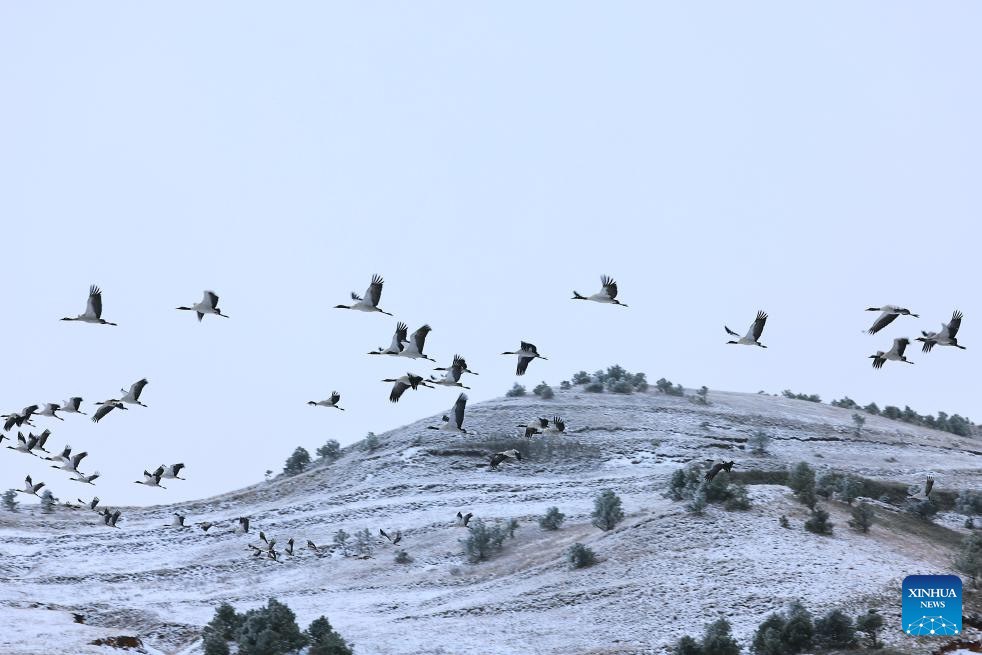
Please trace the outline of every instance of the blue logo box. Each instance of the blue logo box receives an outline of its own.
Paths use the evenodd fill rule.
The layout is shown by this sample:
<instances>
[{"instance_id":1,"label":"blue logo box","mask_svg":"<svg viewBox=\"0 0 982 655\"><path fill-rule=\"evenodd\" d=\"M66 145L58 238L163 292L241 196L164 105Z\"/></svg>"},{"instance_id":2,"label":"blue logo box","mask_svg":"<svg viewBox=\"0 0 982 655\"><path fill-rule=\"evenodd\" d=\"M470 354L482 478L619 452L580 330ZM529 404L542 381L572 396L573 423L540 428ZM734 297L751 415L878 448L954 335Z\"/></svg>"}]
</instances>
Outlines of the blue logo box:
<instances>
[{"instance_id":1,"label":"blue logo box","mask_svg":"<svg viewBox=\"0 0 982 655\"><path fill-rule=\"evenodd\" d=\"M941 635L947 636L960 634L962 627L962 580L956 575L910 575L904 579L902 587L903 598L902 605L902 615L903 629L906 634L922 636Z\"/></svg>"}]
</instances>

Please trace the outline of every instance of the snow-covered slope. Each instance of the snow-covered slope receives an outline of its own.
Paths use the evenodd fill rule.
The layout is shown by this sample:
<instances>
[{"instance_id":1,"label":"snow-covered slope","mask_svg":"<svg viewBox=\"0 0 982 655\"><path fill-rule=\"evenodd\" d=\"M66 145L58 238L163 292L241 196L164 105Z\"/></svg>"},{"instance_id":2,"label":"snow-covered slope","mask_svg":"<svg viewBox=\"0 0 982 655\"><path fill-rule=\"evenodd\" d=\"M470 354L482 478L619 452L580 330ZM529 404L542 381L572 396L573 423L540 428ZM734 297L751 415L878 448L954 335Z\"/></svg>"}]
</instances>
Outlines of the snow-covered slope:
<instances>
[{"instance_id":1,"label":"snow-covered slope","mask_svg":"<svg viewBox=\"0 0 982 655\"><path fill-rule=\"evenodd\" d=\"M782 469L798 461L878 479L917 483L932 472L940 489L979 488L982 448L979 441L870 416L861 437L854 437L850 410L771 396L713 392L708 406L653 393L628 396L571 391L543 401L533 397L496 400L468 407L465 436L425 429L432 417L381 436L381 447L369 453L355 445L333 464L210 499L170 506L125 509L119 530L107 529L93 513L60 509L55 515L0 513L0 654L122 652L95 640L124 636L140 638L145 653L197 653L196 637L221 600L246 610L275 596L295 610L302 626L324 613L361 655L418 655L424 653L659 653L682 634L701 634L704 622L727 615L744 645L763 616L798 597L816 614L836 605L863 612L872 602L887 617L885 640L905 652L924 653L936 643L899 634L900 581L908 574L951 572L951 557L962 527L927 526L879 504L880 521L866 537L847 528L847 507L830 503L836 534L824 538L801 529L808 512L781 485L751 485L752 510L730 513L715 505L699 517L661 496L672 471L690 460L735 459L734 471ZM459 541L468 531L453 526L458 509L490 521L517 518L522 524L499 556L478 565L466 564ZM339 528L352 534L361 528L401 530L412 564L394 563L395 548L378 543L372 559L317 556L303 548L307 539L326 546ZM558 413L567 419L567 436L537 439L530 457L492 472L481 455L520 439L517 424ZM610 533L591 527L589 516L595 495L608 487L622 497L627 518ZM275 562L249 556L260 529L282 544L295 537L298 555ZM563 551L577 540L593 547L601 561L590 569L570 570ZM743 449L746 438L759 427L774 437L770 456L755 456ZM553 504L567 515L565 526L555 533L541 530L535 519ZM218 522L209 532L168 527L173 511L188 515L188 523ZM235 534L232 526L239 515L252 518L251 534ZM779 527L781 514L789 516L792 529Z\"/></svg>"}]
</instances>

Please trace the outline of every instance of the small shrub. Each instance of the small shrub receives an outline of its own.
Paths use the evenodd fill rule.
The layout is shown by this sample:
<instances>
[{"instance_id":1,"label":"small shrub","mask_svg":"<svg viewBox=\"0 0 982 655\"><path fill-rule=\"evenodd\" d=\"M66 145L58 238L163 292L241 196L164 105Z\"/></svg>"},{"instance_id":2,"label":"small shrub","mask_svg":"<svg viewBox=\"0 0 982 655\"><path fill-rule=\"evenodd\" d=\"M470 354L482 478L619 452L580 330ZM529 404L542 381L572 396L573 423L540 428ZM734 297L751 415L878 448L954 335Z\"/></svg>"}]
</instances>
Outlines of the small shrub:
<instances>
[{"instance_id":1,"label":"small shrub","mask_svg":"<svg viewBox=\"0 0 982 655\"><path fill-rule=\"evenodd\" d=\"M580 371L573 375L572 380L572 385L584 385L590 383L592 380L590 375L584 371Z\"/></svg>"},{"instance_id":2,"label":"small shrub","mask_svg":"<svg viewBox=\"0 0 982 655\"><path fill-rule=\"evenodd\" d=\"M374 549L374 539L368 528L365 528L355 533L355 551L358 556L372 556Z\"/></svg>"},{"instance_id":3,"label":"small shrub","mask_svg":"<svg viewBox=\"0 0 982 655\"><path fill-rule=\"evenodd\" d=\"M792 490L801 502L810 508L814 509L816 498L816 494L815 471L805 462L800 462L790 473L788 479L788 485Z\"/></svg>"},{"instance_id":4,"label":"small shrub","mask_svg":"<svg viewBox=\"0 0 982 655\"><path fill-rule=\"evenodd\" d=\"M769 446L772 440L768 434L762 430L757 429L749 438L747 443L752 453L756 455L763 455L767 454Z\"/></svg>"},{"instance_id":5,"label":"small shrub","mask_svg":"<svg viewBox=\"0 0 982 655\"><path fill-rule=\"evenodd\" d=\"M506 533L499 525L487 526L481 518L471 520L469 527L469 535L464 541L464 551L470 563L475 564L488 559L502 549Z\"/></svg>"},{"instance_id":6,"label":"small shrub","mask_svg":"<svg viewBox=\"0 0 982 655\"><path fill-rule=\"evenodd\" d=\"M595 499L595 503L594 510L592 514L594 526L606 531L612 530L617 524L623 520L624 516L621 506L621 499L611 490L607 489L602 491Z\"/></svg>"},{"instance_id":7,"label":"small shrub","mask_svg":"<svg viewBox=\"0 0 982 655\"><path fill-rule=\"evenodd\" d=\"M578 569L587 567L596 563L595 553L588 547L581 543L575 543L567 550L567 558L573 568Z\"/></svg>"},{"instance_id":8,"label":"small shrub","mask_svg":"<svg viewBox=\"0 0 982 655\"><path fill-rule=\"evenodd\" d=\"M779 519L779 523L782 528L789 528L791 527L788 519L785 515L781 515Z\"/></svg>"},{"instance_id":9,"label":"small shrub","mask_svg":"<svg viewBox=\"0 0 982 655\"><path fill-rule=\"evenodd\" d=\"M858 413L852 413L852 419L854 423L854 434L857 438L861 435L866 419Z\"/></svg>"},{"instance_id":10,"label":"small shrub","mask_svg":"<svg viewBox=\"0 0 982 655\"><path fill-rule=\"evenodd\" d=\"M605 390L604 384L598 381L594 381L587 383L584 387L584 391L592 393L601 393Z\"/></svg>"},{"instance_id":11,"label":"small shrub","mask_svg":"<svg viewBox=\"0 0 982 655\"><path fill-rule=\"evenodd\" d=\"M683 635L676 644L671 651L672 655L704 655L700 644L695 639L687 635Z\"/></svg>"},{"instance_id":12,"label":"small shrub","mask_svg":"<svg viewBox=\"0 0 982 655\"><path fill-rule=\"evenodd\" d=\"M570 390L572 385L571 384L568 380L563 380L560 384L560 389L566 391L566 390Z\"/></svg>"},{"instance_id":13,"label":"small shrub","mask_svg":"<svg viewBox=\"0 0 982 655\"><path fill-rule=\"evenodd\" d=\"M304 472L311 462L311 458L309 453L304 447L297 447L291 455L286 461L283 468L283 474L290 476L297 475Z\"/></svg>"},{"instance_id":14,"label":"small shrub","mask_svg":"<svg viewBox=\"0 0 982 655\"><path fill-rule=\"evenodd\" d=\"M830 650L851 648L855 646L855 627L851 618L839 609L832 609L825 616L815 621L814 642L820 648Z\"/></svg>"},{"instance_id":15,"label":"small shrub","mask_svg":"<svg viewBox=\"0 0 982 655\"><path fill-rule=\"evenodd\" d=\"M17 512L18 501L16 496L17 492L13 489L9 489L2 494L2 501L3 507L8 511L13 512Z\"/></svg>"},{"instance_id":16,"label":"small shrub","mask_svg":"<svg viewBox=\"0 0 982 655\"><path fill-rule=\"evenodd\" d=\"M554 398L554 392L552 388L544 381L534 387L533 394L541 398L546 400Z\"/></svg>"},{"instance_id":17,"label":"small shrub","mask_svg":"<svg viewBox=\"0 0 982 655\"><path fill-rule=\"evenodd\" d=\"M679 384L673 385L672 382L664 378L660 378L655 385L657 390L667 395L678 396L684 396L684 388Z\"/></svg>"},{"instance_id":18,"label":"small shrub","mask_svg":"<svg viewBox=\"0 0 982 655\"><path fill-rule=\"evenodd\" d=\"M326 616L321 616L310 624L304 635L309 646L307 655L352 655L353 651L350 645L334 630Z\"/></svg>"},{"instance_id":19,"label":"small shrub","mask_svg":"<svg viewBox=\"0 0 982 655\"><path fill-rule=\"evenodd\" d=\"M868 532L873 523L874 517L874 511L872 506L866 502L862 502L853 508L851 514L852 518L848 523L853 529L864 534Z\"/></svg>"},{"instance_id":20,"label":"small shrub","mask_svg":"<svg viewBox=\"0 0 982 655\"><path fill-rule=\"evenodd\" d=\"M540 527L546 530L559 530L563 523L566 516L555 506L547 509L546 513L538 519Z\"/></svg>"},{"instance_id":21,"label":"small shrub","mask_svg":"<svg viewBox=\"0 0 982 655\"><path fill-rule=\"evenodd\" d=\"M904 508L908 513L912 514L925 521L931 521L938 511L938 507L930 497L922 500L912 499L908 499Z\"/></svg>"},{"instance_id":22,"label":"small shrub","mask_svg":"<svg viewBox=\"0 0 982 655\"><path fill-rule=\"evenodd\" d=\"M514 534L520 525L520 522L514 518L510 518L503 528L507 534L509 538L514 539Z\"/></svg>"},{"instance_id":23,"label":"small shrub","mask_svg":"<svg viewBox=\"0 0 982 655\"><path fill-rule=\"evenodd\" d=\"M336 459L340 456L340 445L338 441L331 439L326 442L323 446L319 447L316 451L317 456L321 459L332 461Z\"/></svg>"},{"instance_id":24,"label":"small shrub","mask_svg":"<svg viewBox=\"0 0 982 655\"><path fill-rule=\"evenodd\" d=\"M333 536L333 543L342 550L342 555L346 557L349 555L349 541L350 535L340 528Z\"/></svg>"},{"instance_id":25,"label":"small shrub","mask_svg":"<svg viewBox=\"0 0 982 655\"><path fill-rule=\"evenodd\" d=\"M694 495L686 506L687 511L696 515L702 515L707 507L708 502L704 491L700 490Z\"/></svg>"},{"instance_id":26,"label":"small shrub","mask_svg":"<svg viewBox=\"0 0 982 655\"><path fill-rule=\"evenodd\" d=\"M364 450L371 452L377 449L380 445L380 440L374 432L368 432L364 440L363 445Z\"/></svg>"},{"instance_id":27,"label":"small shrub","mask_svg":"<svg viewBox=\"0 0 982 655\"><path fill-rule=\"evenodd\" d=\"M40 501L41 512L45 514L49 514L53 513L57 500L50 490L46 490L42 493Z\"/></svg>"},{"instance_id":28,"label":"small shrub","mask_svg":"<svg viewBox=\"0 0 982 655\"><path fill-rule=\"evenodd\" d=\"M521 397L526 395L526 388L516 382L510 390L506 392L505 397Z\"/></svg>"},{"instance_id":29,"label":"small shrub","mask_svg":"<svg viewBox=\"0 0 982 655\"><path fill-rule=\"evenodd\" d=\"M740 655L741 649L738 643L731 635L731 627L729 622L725 618L721 618L706 627L701 646L704 655Z\"/></svg>"},{"instance_id":30,"label":"small shrub","mask_svg":"<svg viewBox=\"0 0 982 655\"><path fill-rule=\"evenodd\" d=\"M403 549L399 549L396 553L394 560L396 563L403 564L409 564L414 561L412 557Z\"/></svg>"},{"instance_id":31,"label":"small shrub","mask_svg":"<svg viewBox=\"0 0 982 655\"><path fill-rule=\"evenodd\" d=\"M805 529L816 534L825 535L832 535L834 524L830 521L828 512L820 507L816 507L812 512L811 517L804 524Z\"/></svg>"},{"instance_id":32,"label":"small shrub","mask_svg":"<svg viewBox=\"0 0 982 655\"><path fill-rule=\"evenodd\" d=\"M709 405L708 396L708 389L705 385L696 391L695 403L696 401L698 404Z\"/></svg>"},{"instance_id":33,"label":"small shrub","mask_svg":"<svg viewBox=\"0 0 982 655\"><path fill-rule=\"evenodd\" d=\"M787 389L782 392L783 397L794 399L802 400L810 402L820 403L821 399L819 395L815 394L810 394L795 393Z\"/></svg>"},{"instance_id":34,"label":"small shrub","mask_svg":"<svg viewBox=\"0 0 982 655\"><path fill-rule=\"evenodd\" d=\"M745 511L751 509L751 502L749 498L746 486L742 484L733 484L729 490L729 496L724 502L724 509L731 511Z\"/></svg>"},{"instance_id":35,"label":"small shrub","mask_svg":"<svg viewBox=\"0 0 982 655\"><path fill-rule=\"evenodd\" d=\"M856 631L866 634L868 639L868 648L875 649L882 645L877 639L877 631L883 626L883 618L879 615L875 609L870 609L866 614L858 616L855 623Z\"/></svg>"},{"instance_id":36,"label":"small shrub","mask_svg":"<svg viewBox=\"0 0 982 655\"><path fill-rule=\"evenodd\" d=\"M295 614L289 607L270 597L267 606L245 612L241 618L241 624L236 634L239 655L286 655L306 645L306 639L296 622Z\"/></svg>"}]
</instances>

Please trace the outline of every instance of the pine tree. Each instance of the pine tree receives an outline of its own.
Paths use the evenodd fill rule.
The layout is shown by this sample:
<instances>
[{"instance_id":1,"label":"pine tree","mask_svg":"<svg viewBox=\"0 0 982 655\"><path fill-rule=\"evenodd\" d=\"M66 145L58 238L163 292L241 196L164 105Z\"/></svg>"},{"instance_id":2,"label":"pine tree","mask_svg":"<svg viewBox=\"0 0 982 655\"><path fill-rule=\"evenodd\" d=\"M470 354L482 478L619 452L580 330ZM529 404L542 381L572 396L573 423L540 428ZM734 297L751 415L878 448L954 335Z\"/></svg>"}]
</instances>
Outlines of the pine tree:
<instances>
[{"instance_id":1,"label":"pine tree","mask_svg":"<svg viewBox=\"0 0 982 655\"><path fill-rule=\"evenodd\" d=\"M815 644L820 648L828 650L852 648L855 644L855 627L851 618L839 609L833 609L815 622Z\"/></svg>"},{"instance_id":2,"label":"pine tree","mask_svg":"<svg viewBox=\"0 0 982 655\"><path fill-rule=\"evenodd\" d=\"M42 513L47 514L53 513L57 500L49 489L42 492L40 504Z\"/></svg>"},{"instance_id":3,"label":"pine tree","mask_svg":"<svg viewBox=\"0 0 982 655\"><path fill-rule=\"evenodd\" d=\"M691 636L685 635L677 642L672 651L672 655L704 655L700 644L694 639Z\"/></svg>"},{"instance_id":4,"label":"pine tree","mask_svg":"<svg viewBox=\"0 0 982 655\"><path fill-rule=\"evenodd\" d=\"M365 450L370 452L376 450L380 445L380 440L374 432L368 432L364 440L364 444L363 445Z\"/></svg>"},{"instance_id":5,"label":"pine tree","mask_svg":"<svg viewBox=\"0 0 982 655\"><path fill-rule=\"evenodd\" d=\"M236 639L239 655L287 655L306 645L307 640L297 624L295 614L289 607L270 597L266 607L250 610L243 615L241 625L238 630Z\"/></svg>"},{"instance_id":6,"label":"pine tree","mask_svg":"<svg viewBox=\"0 0 982 655\"><path fill-rule=\"evenodd\" d=\"M558 507L550 507L543 516L539 518L539 526L546 530L559 530L566 516L559 511Z\"/></svg>"},{"instance_id":7,"label":"pine tree","mask_svg":"<svg viewBox=\"0 0 982 655\"><path fill-rule=\"evenodd\" d=\"M302 447L297 447L291 455L286 461L283 469L283 473L290 476L296 475L303 472L311 462L311 458L308 451Z\"/></svg>"},{"instance_id":8,"label":"pine tree","mask_svg":"<svg viewBox=\"0 0 982 655\"><path fill-rule=\"evenodd\" d=\"M603 491L595 498L595 503L592 522L594 526L606 531L612 530L624 517L621 507L621 500L612 490L608 489Z\"/></svg>"},{"instance_id":9,"label":"pine tree","mask_svg":"<svg viewBox=\"0 0 982 655\"><path fill-rule=\"evenodd\" d=\"M216 633L212 632L205 632L203 636L202 646L204 655L230 655L230 650L226 640Z\"/></svg>"},{"instance_id":10,"label":"pine tree","mask_svg":"<svg viewBox=\"0 0 982 655\"><path fill-rule=\"evenodd\" d=\"M309 645L308 655L352 655L353 651L348 643L335 631L326 617L321 616L310 624L305 634Z\"/></svg>"},{"instance_id":11,"label":"pine tree","mask_svg":"<svg viewBox=\"0 0 982 655\"><path fill-rule=\"evenodd\" d=\"M5 509L11 512L17 512L18 510L17 492L13 489L9 489L2 494L2 503Z\"/></svg>"},{"instance_id":12,"label":"pine tree","mask_svg":"<svg viewBox=\"0 0 982 655\"><path fill-rule=\"evenodd\" d=\"M370 556L373 554L374 546L372 535L368 528L365 528L355 533L355 551L358 556Z\"/></svg>"},{"instance_id":13,"label":"pine tree","mask_svg":"<svg viewBox=\"0 0 982 655\"><path fill-rule=\"evenodd\" d=\"M857 618L855 625L857 631L861 632L867 635L869 642L868 647L875 650L880 644L877 639L877 631L883 626L883 618L879 615L875 609L870 609L867 614L861 615Z\"/></svg>"},{"instance_id":14,"label":"pine tree","mask_svg":"<svg viewBox=\"0 0 982 655\"><path fill-rule=\"evenodd\" d=\"M748 445L753 453L757 455L763 455L767 453L771 441L771 437L767 433L762 430L757 430L748 439Z\"/></svg>"},{"instance_id":15,"label":"pine tree","mask_svg":"<svg viewBox=\"0 0 982 655\"><path fill-rule=\"evenodd\" d=\"M852 419L854 423L854 434L857 438L860 436L866 420L864 417L857 413L852 413Z\"/></svg>"},{"instance_id":16,"label":"pine tree","mask_svg":"<svg viewBox=\"0 0 982 655\"><path fill-rule=\"evenodd\" d=\"M788 609L786 622L781 632L782 641L789 654L798 654L810 649L814 633L814 626L810 612L798 601L793 601Z\"/></svg>"},{"instance_id":17,"label":"pine tree","mask_svg":"<svg viewBox=\"0 0 982 655\"><path fill-rule=\"evenodd\" d=\"M804 525L805 529L811 532L822 535L829 535L833 533L833 528L834 524L830 521L828 512L819 507L812 510L811 518L806 521Z\"/></svg>"},{"instance_id":18,"label":"pine tree","mask_svg":"<svg viewBox=\"0 0 982 655\"><path fill-rule=\"evenodd\" d=\"M480 519L473 519L469 525L469 536L463 541L465 553L470 563L475 564L488 559L502 549L506 533L500 526L488 526Z\"/></svg>"},{"instance_id":19,"label":"pine tree","mask_svg":"<svg viewBox=\"0 0 982 655\"><path fill-rule=\"evenodd\" d=\"M506 392L505 397L521 397L526 395L526 388L516 382L511 389Z\"/></svg>"},{"instance_id":20,"label":"pine tree","mask_svg":"<svg viewBox=\"0 0 982 655\"><path fill-rule=\"evenodd\" d=\"M581 543L575 543L567 550L567 557L571 565L576 569L588 567L596 563L596 558L593 550Z\"/></svg>"},{"instance_id":21,"label":"pine tree","mask_svg":"<svg viewBox=\"0 0 982 655\"><path fill-rule=\"evenodd\" d=\"M816 493L815 472L806 462L801 462L790 472L788 480L788 485L797 496L800 501L813 510L816 502Z\"/></svg>"},{"instance_id":22,"label":"pine tree","mask_svg":"<svg viewBox=\"0 0 982 655\"><path fill-rule=\"evenodd\" d=\"M343 556L347 557L349 554L349 546L348 541L351 536L342 529L339 529L333 536L333 543L341 549Z\"/></svg>"},{"instance_id":23,"label":"pine tree","mask_svg":"<svg viewBox=\"0 0 982 655\"><path fill-rule=\"evenodd\" d=\"M331 461L337 459L340 455L340 446L339 442L333 439L330 439L322 446L317 449L316 453L319 458Z\"/></svg>"},{"instance_id":24,"label":"pine tree","mask_svg":"<svg viewBox=\"0 0 982 655\"><path fill-rule=\"evenodd\" d=\"M731 626L725 618L721 618L706 627L705 633L701 644L703 655L740 655L741 650L739 645L730 634Z\"/></svg>"},{"instance_id":25,"label":"pine tree","mask_svg":"<svg viewBox=\"0 0 982 655\"><path fill-rule=\"evenodd\" d=\"M750 650L756 655L785 655L784 645L781 636L786 624L786 620L782 613L771 613L758 627L754 635Z\"/></svg>"},{"instance_id":26,"label":"pine tree","mask_svg":"<svg viewBox=\"0 0 982 655\"><path fill-rule=\"evenodd\" d=\"M868 503L862 502L853 508L851 514L852 518L849 522L850 527L862 533L868 533L869 529L873 523L874 517L874 512L873 507Z\"/></svg>"}]
</instances>

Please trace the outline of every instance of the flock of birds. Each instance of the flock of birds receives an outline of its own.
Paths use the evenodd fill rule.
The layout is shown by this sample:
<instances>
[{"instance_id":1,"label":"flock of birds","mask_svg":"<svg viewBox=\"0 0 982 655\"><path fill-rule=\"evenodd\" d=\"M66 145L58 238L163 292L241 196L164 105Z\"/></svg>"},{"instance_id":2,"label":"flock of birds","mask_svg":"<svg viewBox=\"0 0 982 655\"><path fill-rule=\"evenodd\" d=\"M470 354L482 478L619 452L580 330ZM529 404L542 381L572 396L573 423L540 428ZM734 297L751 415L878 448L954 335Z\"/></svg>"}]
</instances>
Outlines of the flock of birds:
<instances>
[{"instance_id":1,"label":"flock of birds","mask_svg":"<svg viewBox=\"0 0 982 655\"><path fill-rule=\"evenodd\" d=\"M39 434L18 432L15 444L6 447L17 452L39 457L52 462L52 467L69 473L73 481L93 485L100 473L85 474L78 468L88 452L73 453L71 446L66 444L57 456L44 448L52 432L46 429ZM388 400L396 404L406 391L439 386L469 388L461 382L463 374L477 375L460 355L454 355L451 365L432 369L442 374L425 376L411 372L381 381L392 385ZM407 323L399 321L389 346L369 351L369 355L437 362L425 353L426 340L432 328L426 323L409 335ZM34 404L4 415L3 432L25 426L34 427L33 418L42 417L64 420L59 414L83 414L81 397L72 397L62 403ZM127 410L129 405L147 407L140 399L148 380L144 378L120 390L121 396L97 402L91 420L97 423L114 410ZM938 332L923 331L916 340L922 342L922 351L929 354L936 345L966 349L956 340L963 316L957 309ZM335 308L393 316L379 306L384 280L376 274L364 294L350 293L351 304L337 304ZM102 291L94 284L90 288L85 312L61 320L113 326L118 325L103 318ZM759 311L744 337L724 325L725 333L733 337L726 344L768 347L760 342L768 317L764 311ZM566 429L564 418L556 416L551 419L538 417L520 426L526 439L537 435L562 435ZM449 414L443 416L441 423L427 429L467 434L464 424L467 395L461 392ZM601 276L601 291L587 296L574 290L572 299L628 307L619 300L617 283L609 276ZM136 484L164 489L162 480L184 480L179 474L185 465L178 463L143 471L143 477ZM890 305L867 309L881 313L867 332L873 336L902 316L920 317L906 308ZM206 314L228 318L219 307L219 296L212 291L204 291L201 301L175 309L195 312L199 323ZM874 368L881 369L887 360L911 363L904 354L910 338L895 338L891 349L870 355ZM521 341L518 349L501 353L517 357L516 375L523 376L534 359L546 359L532 343ZM99 508L99 497L89 501L77 500L81 505L64 504L75 509L85 508L100 513L106 526L116 527L121 515L119 509ZM259 532L263 546L249 545L257 556L264 555L277 561L276 541ZM512 449L490 455L489 468L496 471L504 461L521 461L520 451ZM334 390L326 400L309 400L308 405L340 410L341 395ZM36 482L28 474L20 493L39 496L46 483ZM720 471L730 471L734 462L715 461L705 476L711 482ZM403 538L399 531L391 535L380 528L380 537L395 545ZM247 517L239 517L236 532L249 532L250 522ZM928 478L925 488L913 497L927 498L933 486L934 478ZM472 515L457 513L457 524L466 528ZM175 513L173 526L187 528L185 516ZM294 540L290 537L284 552L292 557ZM216 524L204 521L196 525L206 532ZM308 539L307 548L317 554L322 550ZM0 432L0 443L11 438Z\"/></svg>"}]
</instances>

